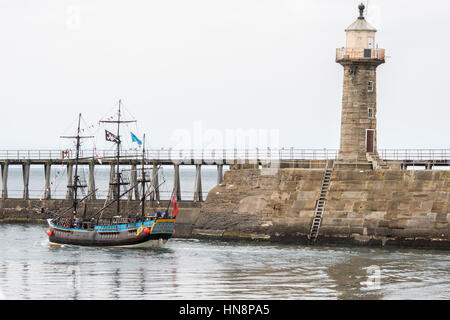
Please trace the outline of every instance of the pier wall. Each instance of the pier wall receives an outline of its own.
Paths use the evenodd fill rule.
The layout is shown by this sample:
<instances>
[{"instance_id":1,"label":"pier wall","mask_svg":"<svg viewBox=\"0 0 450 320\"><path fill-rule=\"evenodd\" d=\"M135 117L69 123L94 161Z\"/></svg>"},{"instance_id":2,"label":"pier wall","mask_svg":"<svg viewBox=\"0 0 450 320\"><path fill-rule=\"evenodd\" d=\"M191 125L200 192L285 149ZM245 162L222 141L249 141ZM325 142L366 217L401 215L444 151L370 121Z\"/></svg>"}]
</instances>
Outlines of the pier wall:
<instances>
[{"instance_id":1,"label":"pier wall","mask_svg":"<svg viewBox=\"0 0 450 320\"><path fill-rule=\"evenodd\" d=\"M411 171L401 170L335 170L332 175L321 226L317 240L318 243L346 243L366 245L403 245L450 248L450 172L434 170ZM273 241L307 242L321 186L321 182L324 171L319 169L282 169L274 174L265 175L263 171L255 169L230 170L225 175L223 183L210 191L191 234L198 237L215 237L225 239L261 239Z\"/></svg>"}]
</instances>

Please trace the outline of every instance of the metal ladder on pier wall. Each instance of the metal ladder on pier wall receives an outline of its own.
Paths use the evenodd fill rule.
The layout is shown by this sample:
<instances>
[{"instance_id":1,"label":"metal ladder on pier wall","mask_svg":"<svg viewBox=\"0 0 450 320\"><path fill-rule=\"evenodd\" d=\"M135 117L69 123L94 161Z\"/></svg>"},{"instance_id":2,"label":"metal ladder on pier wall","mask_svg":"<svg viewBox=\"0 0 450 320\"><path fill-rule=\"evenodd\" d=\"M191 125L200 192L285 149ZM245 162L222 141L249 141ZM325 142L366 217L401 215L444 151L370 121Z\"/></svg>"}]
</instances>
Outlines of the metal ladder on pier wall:
<instances>
[{"instance_id":1,"label":"metal ladder on pier wall","mask_svg":"<svg viewBox=\"0 0 450 320\"><path fill-rule=\"evenodd\" d=\"M311 227L309 236L309 240L315 242L319 233L319 229L322 221L322 217L325 209L326 200L331 181L331 177L334 167L334 160L331 168L328 167L328 161L322 180L321 189L318 201L317 200L314 217Z\"/></svg>"}]
</instances>

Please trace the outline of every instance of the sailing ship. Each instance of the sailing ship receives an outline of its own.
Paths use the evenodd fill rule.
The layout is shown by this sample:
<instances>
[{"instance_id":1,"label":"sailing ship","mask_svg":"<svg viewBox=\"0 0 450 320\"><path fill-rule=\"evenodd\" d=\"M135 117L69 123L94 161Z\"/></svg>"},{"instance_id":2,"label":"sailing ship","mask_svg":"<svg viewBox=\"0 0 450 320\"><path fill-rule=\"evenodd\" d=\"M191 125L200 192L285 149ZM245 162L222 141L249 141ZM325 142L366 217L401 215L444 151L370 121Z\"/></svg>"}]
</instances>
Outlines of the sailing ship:
<instances>
[{"instance_id":1,"label":"sailing ship","mask_svg":"<svg viewBox=\"0 0 450 320\"><path fill-rule=\"evenodd\" d=\"M78 164L80 160L80 140L86 138L94 138L90 136L80 136L81 113L79 115L77 136L63 136L62 138L76 139L76 154L74 164L75 171L73 185L67 186L73 190L73 202L71 207L58 214L53 214L53 218L47 220L49 227L47 234L50 245L65 245L63 244L97 247L152 247L161 245L171 238L175 229L175 219L178 212L178 207L173 193L167 209L163 214L158 211L153 216L145 214L145 200L151 193L145 190L146 182L152 182L146 178L145 165L145 134L142 152L142 171L140 179L125 192L121 194L121 186L129 184L123 178L119 167L121 158L120 153L120 125L126 123L137 121L127 121L121 119L121 101L119 101L118 115L117 120L106 120L100 122L117 124L117 134L105 130L106 140L116 143L116 172L110 187L115 189L116 198L110 201L106 201L104 206L90 217L86 218L86 200L91 196L93 192L78 200L78 189L86 187L81 181L78 172ZM140 199L141 211L132 215L124 215L120 205L120 198L139 186L143 186ZM103 212L115 203L116 205L116 215L111 218L102 218ZM169 215L169 207L173 203L172 215ZM84 209L81 213L80 206L84 202Z\"/></svg>"}]
</instances>

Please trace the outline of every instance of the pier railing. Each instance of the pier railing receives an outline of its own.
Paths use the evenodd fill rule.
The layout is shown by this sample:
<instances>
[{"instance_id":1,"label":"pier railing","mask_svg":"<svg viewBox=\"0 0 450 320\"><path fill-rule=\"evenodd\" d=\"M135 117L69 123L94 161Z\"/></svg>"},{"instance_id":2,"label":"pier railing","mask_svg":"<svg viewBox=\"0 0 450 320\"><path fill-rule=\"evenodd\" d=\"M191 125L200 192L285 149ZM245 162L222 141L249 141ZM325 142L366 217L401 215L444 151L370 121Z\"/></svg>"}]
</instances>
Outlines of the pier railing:
<instances>
[{"instance_id":1,"label":"pier railing","mask_svg":"<svg viewBox=\"0 0 450 320\"><path fill-rule=\"evenodd\" d=\"M150 160L178 161L189 160L205 160L203 161L226 160L231 161L238 160L332 160L337 158L339 149L308 149L286 148L224 149L162 149L151 149L146 152L146 158ZM417 160L415 161L450 160L450 149L379 149L378 152L381 159L391 161ZM74 150L0 150L0 160L61 160L74 158ZM86 159L102 159L115 158L116 154L114 150L80 150L80 157ZM120 151L123 158L138 159L142 159L142 151L133 149Z\"/></svg>"},{"instance_id":2,"label":"pier railing","mask_svg":"<svg viewBox=\"0 0 450 320\"><path fill-rule=\"evenodd\" d=\"M450 160L450 149L382 149L378 150L380 158L384 160L399 161L409 161L445 161Z\"/></svg>"},{"instance_id":3,"label":"pier railing","mask_svg":"<svg viewBox=\"0 0 450 320\"><path fill-rule=\"evenodd\" d=\"M146 158L158 160L182 160L191 159L216 160L221 159L223 160L262 159L293 160L297 159L308 160L314 160L335 159L339 151L335 149L306 149L284 148L226 149L170 149L163 148L159 149L146 150ZM0 160L54 160L73 159L75 155L74 150L0 150ZM105 159L116 157L116 150L80 150L80 158ZM142 159L142 151L133 149L121 151L121 158L138 159Z\"/></svg>"}]
</instances>

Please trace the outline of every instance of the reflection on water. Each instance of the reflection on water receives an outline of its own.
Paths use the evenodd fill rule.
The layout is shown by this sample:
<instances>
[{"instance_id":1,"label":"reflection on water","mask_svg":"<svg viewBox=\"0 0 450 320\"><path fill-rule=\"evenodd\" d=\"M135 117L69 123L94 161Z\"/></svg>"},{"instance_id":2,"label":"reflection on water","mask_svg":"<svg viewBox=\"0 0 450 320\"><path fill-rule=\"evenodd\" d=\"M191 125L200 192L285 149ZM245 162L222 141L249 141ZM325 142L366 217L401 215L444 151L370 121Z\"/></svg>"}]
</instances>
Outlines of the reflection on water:
<instances>
[{"instance_id":1,"label":"reflection on water","mask_svg":"<svg viewBox=\"0 0 450 320\"><path fill-rule=\"evenodd\" d=\"M52 247L48 245L45 233L46 225L18 224L0 224L0 298L5 299L450 299L450 255L445 251L434 251L407 249L348 248L242 243L173 239L164 247L151 250L100 248L88 248L72 246Z\"/></svg>"}]
</instances>

